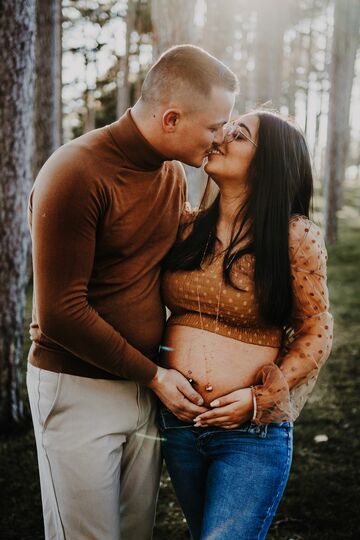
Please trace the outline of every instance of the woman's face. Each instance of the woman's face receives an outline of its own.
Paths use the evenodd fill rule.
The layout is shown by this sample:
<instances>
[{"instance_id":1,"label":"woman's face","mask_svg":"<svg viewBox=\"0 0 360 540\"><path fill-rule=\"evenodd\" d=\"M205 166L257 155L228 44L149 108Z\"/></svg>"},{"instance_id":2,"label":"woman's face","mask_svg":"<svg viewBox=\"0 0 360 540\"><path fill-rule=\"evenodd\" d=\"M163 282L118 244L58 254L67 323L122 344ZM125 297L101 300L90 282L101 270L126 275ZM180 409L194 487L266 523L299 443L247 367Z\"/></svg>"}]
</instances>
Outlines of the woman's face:
<instances>
[{"instance_id":1,"label":"woman's face","mask_svg":"<svg viewBox=\"0 0 360 540\"><path fill-rule=\"evenodd\" d=\"M247 175L250 164L255 154L257 146L259 119L256 114L249 113L240 117L236 120L227 125L224 129L225 135L224 142L214 150L209 153L208 160L204 168L207 174L213 178L215 182L222 185L226 182L236 182L237 186L246 184Z\"/></svg>"}]
</instances>

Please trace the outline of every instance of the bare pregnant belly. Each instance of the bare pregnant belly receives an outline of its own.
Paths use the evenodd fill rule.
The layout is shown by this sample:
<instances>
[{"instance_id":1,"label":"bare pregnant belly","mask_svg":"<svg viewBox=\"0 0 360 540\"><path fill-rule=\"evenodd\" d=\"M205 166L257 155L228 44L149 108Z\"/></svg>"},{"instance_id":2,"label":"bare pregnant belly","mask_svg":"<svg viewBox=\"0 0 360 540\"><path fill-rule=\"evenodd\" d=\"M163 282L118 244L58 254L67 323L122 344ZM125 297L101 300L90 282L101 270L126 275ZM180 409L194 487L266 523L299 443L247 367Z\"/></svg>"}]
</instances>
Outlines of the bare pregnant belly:
<instances>
[{"instance_id":1,"label":"bare pregnant belly","mask_svg":"<svg viewBox=\"0 0 360 540\"><path fill-rule=\"evenodd\" d=\"M206 406L215 398L241 388L248 387L254 384L256 374L261 366L274 361L277 357L279 349L270 347L249 344L217 334L199 329L180 325L169 325L164 336L161 362L163 366L176 369L189 379L193 380L193 387L203 396ZM211 385L211 392L205 389Z\"/></svg>"}]
</instances>

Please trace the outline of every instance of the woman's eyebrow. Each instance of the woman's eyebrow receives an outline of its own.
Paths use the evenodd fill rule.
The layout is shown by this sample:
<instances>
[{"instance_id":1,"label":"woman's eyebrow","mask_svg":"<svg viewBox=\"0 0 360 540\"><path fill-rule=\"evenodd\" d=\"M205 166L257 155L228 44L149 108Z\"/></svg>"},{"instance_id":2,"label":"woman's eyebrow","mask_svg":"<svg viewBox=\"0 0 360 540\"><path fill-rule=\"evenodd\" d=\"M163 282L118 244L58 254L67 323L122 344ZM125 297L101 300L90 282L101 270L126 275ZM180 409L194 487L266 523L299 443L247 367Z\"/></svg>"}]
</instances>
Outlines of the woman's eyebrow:
<instances>
[{"instance_id":1,"label":"woman's eyebrow","mask_svg":"<svg viewBox=\"0 0 360 540\"><path fill-rule=\"evenodd\" d=\"M252 136L252 135L248 127L243 123L239 123L238 126L241 127L245 128L248 133L251 138Z\"/></svg>"}]
</instances>

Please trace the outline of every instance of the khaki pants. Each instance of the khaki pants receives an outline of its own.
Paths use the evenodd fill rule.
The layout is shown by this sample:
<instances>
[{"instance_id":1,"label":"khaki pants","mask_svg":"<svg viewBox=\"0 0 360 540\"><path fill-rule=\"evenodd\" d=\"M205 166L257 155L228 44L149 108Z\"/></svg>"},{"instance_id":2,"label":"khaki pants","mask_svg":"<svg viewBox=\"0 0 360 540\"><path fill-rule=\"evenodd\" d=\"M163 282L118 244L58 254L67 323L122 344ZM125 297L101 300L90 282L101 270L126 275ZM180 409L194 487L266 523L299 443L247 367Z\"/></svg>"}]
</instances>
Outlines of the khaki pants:
<instances>
[{"instance_id":1,"label":"khaki pants","mask_svg":"<svg viewBox=\"0 0 360 540\"><path fill-rule=\"evenodd\" d=\"M160 473L160 453L157 429L154 422L155 410L155 400L150 390L130 381L113 381L85 378L43 370L28 364L27 383L37 447L46 540L150 540L152 535Z\"/></svg>"}]
</instances>

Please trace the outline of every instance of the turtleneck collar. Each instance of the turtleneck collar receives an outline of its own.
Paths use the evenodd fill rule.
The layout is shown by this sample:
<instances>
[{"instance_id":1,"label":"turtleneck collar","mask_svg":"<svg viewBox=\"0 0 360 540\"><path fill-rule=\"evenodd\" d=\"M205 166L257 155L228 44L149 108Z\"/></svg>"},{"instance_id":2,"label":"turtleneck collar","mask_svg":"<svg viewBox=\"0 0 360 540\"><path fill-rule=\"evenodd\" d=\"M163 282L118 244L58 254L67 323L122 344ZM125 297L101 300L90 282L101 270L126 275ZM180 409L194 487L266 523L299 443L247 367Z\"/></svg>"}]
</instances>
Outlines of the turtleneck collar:
<instances>
[{"instance_id":1,"label":"turtleneck collar","mask_svg":"<svg viewBox=\"0 0 360 540\"><path fill-rule=\"evenodd\" d=\"M161 167L162 163L168 159L160 154L144 137L136 125L131 114L131 110L129 108L122 117L117 121L108 126L112 137L115 143L119 149L135 167L141 170L155 170Z\"/></svg>"}]
</instances>

